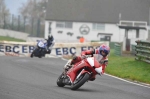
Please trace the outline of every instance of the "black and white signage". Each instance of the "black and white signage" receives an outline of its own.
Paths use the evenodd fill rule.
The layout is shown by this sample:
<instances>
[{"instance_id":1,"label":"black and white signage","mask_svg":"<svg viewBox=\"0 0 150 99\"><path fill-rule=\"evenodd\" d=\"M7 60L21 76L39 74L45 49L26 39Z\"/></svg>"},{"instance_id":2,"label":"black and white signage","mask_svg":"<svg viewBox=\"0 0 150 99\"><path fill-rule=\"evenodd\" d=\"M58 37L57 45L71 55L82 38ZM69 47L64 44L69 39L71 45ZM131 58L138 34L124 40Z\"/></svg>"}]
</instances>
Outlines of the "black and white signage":
<instances>
[{"instance_id":1,"label":"black and white signage","mask_svg":"<svg viewBox=\"0 0 150 99\"><path fill-rule=\"evenodd\" d=\"M90 31L89 25L88 27L85 23L84 25L81 26L79 30L82 35L87 35Z\"/></svg>"}]
</instances>

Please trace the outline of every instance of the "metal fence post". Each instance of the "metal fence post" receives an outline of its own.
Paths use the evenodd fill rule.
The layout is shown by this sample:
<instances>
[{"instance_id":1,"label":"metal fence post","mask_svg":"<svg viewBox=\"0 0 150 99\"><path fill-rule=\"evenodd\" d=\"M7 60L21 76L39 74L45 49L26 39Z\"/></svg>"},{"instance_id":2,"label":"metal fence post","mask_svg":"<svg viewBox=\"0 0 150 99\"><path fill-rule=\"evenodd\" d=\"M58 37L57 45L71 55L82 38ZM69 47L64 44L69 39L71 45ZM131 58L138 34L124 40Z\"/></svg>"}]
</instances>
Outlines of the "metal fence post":
<instances>
[{"instance_id":1,"label":"metal fence post","mask_svg":"<svg viewBox=\"0 0 150 99\"><path fill-rule=\"evenodd\" d=\"M18 15L18 32L20 29L20 15Z\"/></svg>"},{"instance_id":2,"label":"metal fence post","mask_svg":"<svg viewBox=\"0 0 150 99\"><path fill-rule=\"evenodd\" d=\"M24 31L25 33L26 23L26 16L24 16Z\"/></svg>"},{"instance_id":3,"label":"metal fence post","mask_svg":"<svg viewBox=\"0 0 150 99\"><path fill-rule=\"evenodd\" d=\"M40 19L38 17L37 24L37 37L39 37L40 31Z\"/></svg>"},{"instance_id":4,"label":"metal fence post","mask_svg":"<svg viewBox=\"0 0 150 99\"><path fill-rule=\"evenodd\" d=\"M32 22L31 23L32 25L31 30L31 34L33 37L33 28L34 20L32 16L32 20L31 18Z\"/></svg>"},{"instance_id":5,"label":"metal fence post","mask_svg":"<svg viewBox=\"0 0 150 99\"><path fill-rule=\"evenodd\" d=\"M115 43L114 46L115 53L114 51L115 55L120 56L122 55L122 48L121 44L119 44Z\"/></svg>"},{"instance_id":6,"label":"metal fence post","mask_svg":"<svg viewBox=\"0 0 150 99\"><path fill-rule=\"evenodd\" d=\"M6 29L6 23L5 12L4 14L4 24L3 29Z\"/></svg>"},{"instance_id":7,"label":"metal fence post","mask_svg":"<svg viewBox=\"0 0 150 99\"><path fill-rule=\"evenodd\" d=\"M12 13L12 22L11 29L14 30L14 15Z\"/></svg>"}]
</instances>

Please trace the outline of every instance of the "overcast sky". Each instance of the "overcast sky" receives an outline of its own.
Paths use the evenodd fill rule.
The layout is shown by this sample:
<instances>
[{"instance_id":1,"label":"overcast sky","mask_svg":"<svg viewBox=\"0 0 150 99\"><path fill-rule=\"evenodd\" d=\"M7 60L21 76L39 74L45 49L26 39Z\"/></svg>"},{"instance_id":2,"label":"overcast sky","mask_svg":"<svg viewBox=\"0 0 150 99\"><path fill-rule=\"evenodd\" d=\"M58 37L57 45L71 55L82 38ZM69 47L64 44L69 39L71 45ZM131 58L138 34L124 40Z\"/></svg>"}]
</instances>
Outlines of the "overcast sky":
<instances>
[{"instance_id":1,"label":"overcast sky","mask_svg":"<svg viewBox=\"0 0 150 99\"><path fill-rule=\"evenodd\" d=\"M22 3L26 2L28 0L5 0L5 3L7 7L10 11L11 14L18 15L19 13L18 12L18 8L22 6Z\"/></svg>"}]
</instances>

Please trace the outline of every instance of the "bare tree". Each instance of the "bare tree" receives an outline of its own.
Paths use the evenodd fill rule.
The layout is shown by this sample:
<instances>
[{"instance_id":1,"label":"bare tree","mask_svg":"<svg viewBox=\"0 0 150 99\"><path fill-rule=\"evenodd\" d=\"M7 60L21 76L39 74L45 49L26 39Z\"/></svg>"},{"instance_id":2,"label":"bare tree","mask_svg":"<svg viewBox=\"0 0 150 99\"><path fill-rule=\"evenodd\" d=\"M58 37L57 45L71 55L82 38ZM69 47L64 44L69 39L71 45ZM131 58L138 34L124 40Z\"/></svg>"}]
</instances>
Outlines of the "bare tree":
<instances>
[{"instance_id":1,"label":"bare tree","mask_svg":"<svg viewBox=\"0 0 150 99\"><path fill-rule=\"evenodd\" d=\"M10 15L9 10L10 9L7 9L4 1L6 0L0 0L0 27L2 27L5 23L6 20L7 22L7 17Z\"/></svg>"},{"instance_id":2,"label":"bare tree","mask_svg":"<svg viewBox=\"0 0 150 99\"><path fill-rule=\"evenodd\" d=\"M28 0L27 2L22 4L22 6L19 10L20 14L23 16L31 17L36 18L40 18L44 19L45 14L46 2L48 0Z\"/></svg>"},{"instance_id":3,"label":"bare tree","mask_svg":"<svg viewBox=\"0 0 150 99\"><path fill-rule=\"evenodd\" d=\"M45 29L44 27L45 25L44 21L45 17L45 12L46 4L47 0L27 0L27 2L23 3L22 6L18 9L21 16L24 17L25 17L26 22L25 20L26 32L28 32L29 31L31 35L35 35L36 33L36 36L42 35L42 37Z\"/></svg>"}]
</instances>

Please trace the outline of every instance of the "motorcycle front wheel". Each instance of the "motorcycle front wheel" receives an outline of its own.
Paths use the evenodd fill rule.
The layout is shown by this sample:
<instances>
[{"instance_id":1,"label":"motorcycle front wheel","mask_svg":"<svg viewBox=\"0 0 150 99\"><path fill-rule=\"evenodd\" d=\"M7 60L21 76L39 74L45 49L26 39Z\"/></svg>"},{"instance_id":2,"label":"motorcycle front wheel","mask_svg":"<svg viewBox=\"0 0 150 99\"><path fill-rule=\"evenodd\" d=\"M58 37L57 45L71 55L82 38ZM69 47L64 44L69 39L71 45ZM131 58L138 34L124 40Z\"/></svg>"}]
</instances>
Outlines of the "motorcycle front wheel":
<instances>
[{"instance_id":1,"label":"motorcycle front wheel","mask_svg":"<svg viewBox=\"0 0 150 99\"><path fill-rule=\"evenodd\" d=\"M32 52L30 56L32 59L34 55L33 54Z\"/></svg>"},{"instance_id":2,"label":"motorcycle front wheel","mask_svg":"<svg viewBox=\"0 0 150 99\"><path fill-rule=\"evenodd\" d=\"M63 74L64 76L63 72L58 78L57 81L57 85L60 87L64 87L65 85L63 82Z\"/></svg>"},{"instance_id":3,"label":"motorcycle front wheel","mask_svg":"<svg viewBox=\"0 0 150 99\"><path fill-rule=\"evenodd\" d=\"M32 59L35 55L36 57L36 55L38 48L37 48L34 50L33 51L30 56Z\"/></svg>"},{"instance_id":4,"label":"motorcycle front wheel","mask_svg":"<svg viewBox=\"0 0 150 99\"><path fill-rule=\"evenodd\" d=\"M82 86L85 82L89 80L90 76L88 73L84 73L86 74L83 74L77 79L75 81L71 86L71 90L76 90Z\"/></svg>"}]
</instances>

